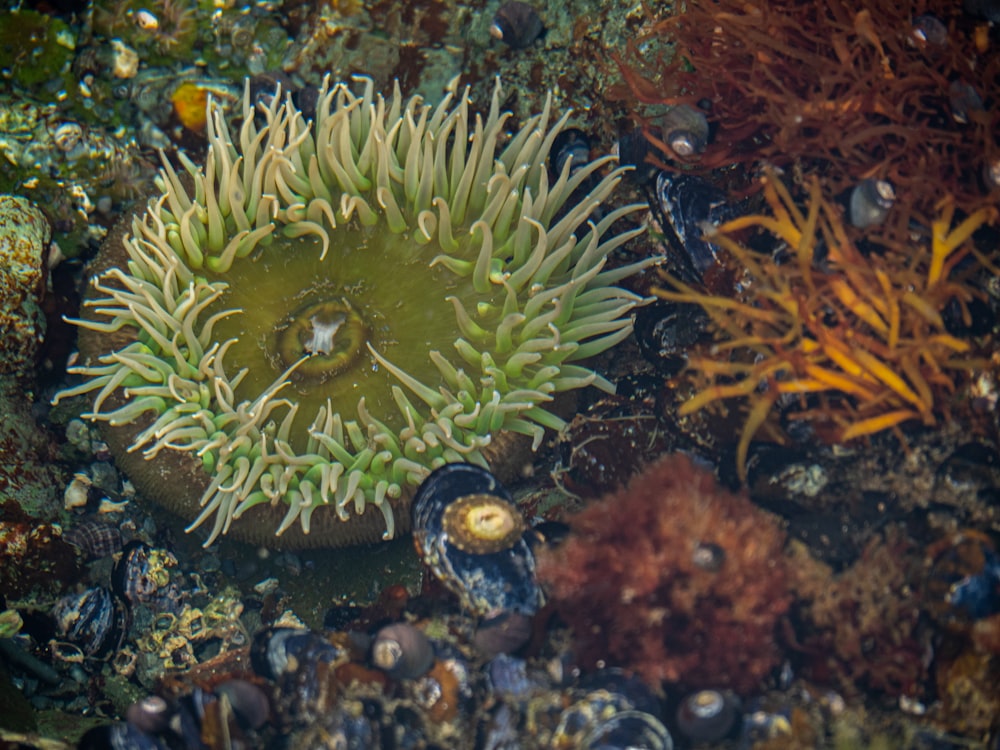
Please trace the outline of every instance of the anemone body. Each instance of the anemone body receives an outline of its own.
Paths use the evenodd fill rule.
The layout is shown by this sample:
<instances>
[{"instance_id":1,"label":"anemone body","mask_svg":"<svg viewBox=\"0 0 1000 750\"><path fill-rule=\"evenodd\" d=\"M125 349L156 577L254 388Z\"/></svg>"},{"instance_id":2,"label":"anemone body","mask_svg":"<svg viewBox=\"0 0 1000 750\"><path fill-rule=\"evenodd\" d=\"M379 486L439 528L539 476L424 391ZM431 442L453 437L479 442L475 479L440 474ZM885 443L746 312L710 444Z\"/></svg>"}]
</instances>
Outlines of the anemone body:
<instances>
[{"instance_id":1,"label":"anemone body","mask_svg":"<svg viewBox=\"0 0 1000 750\"><path fill-rule=\"evenodd\" d=\"M247 90L238 129L227 123L219 106L209 104L206 163L201 169L182 156L185 175L164 162L156 198L101 250L81 320L81 383L58 396L92 395L88 417L106 426L107 439L140 491L209 527L208 544L224 533L273 546L330 546L387 538L406 530L411 491L434 467L457 460L487 465L486 452L501 434L525 434L536 448L546 430L563 426L552 405L559 393L591 385L611 391L607 381L580 362L624 339L631 332L630 310L643 299L616 284L647 262L606 270L607 255L641 230L609 234L612 223L640 207L627 206L590 218L620 181L620 167L601 176L611 156L551 179L545 168L549 149L569 114L550 124L550 106L509 135L497 85L488 114L471 116L468 93L448 96L437 106L375 94L371 80L360 79L353 85L324 83L314 123L306 121L287 96L255 110Z\"/></svg>"}]
</instances>

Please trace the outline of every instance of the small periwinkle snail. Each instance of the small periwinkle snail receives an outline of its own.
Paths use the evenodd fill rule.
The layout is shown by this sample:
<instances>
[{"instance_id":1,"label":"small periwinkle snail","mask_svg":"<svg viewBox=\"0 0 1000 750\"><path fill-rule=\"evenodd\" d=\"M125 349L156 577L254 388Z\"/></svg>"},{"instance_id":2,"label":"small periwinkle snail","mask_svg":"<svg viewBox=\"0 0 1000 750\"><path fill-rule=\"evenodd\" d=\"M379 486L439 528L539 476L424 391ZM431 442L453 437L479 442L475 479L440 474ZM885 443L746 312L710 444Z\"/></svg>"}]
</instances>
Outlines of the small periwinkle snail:
<instances>
[{"instance_id":1,"label":"small periwinkle snail","mask_svg":"<svg viewBox=\"0 0 1000 750\"><path fill-rule=\"evenodd\" d=\"M685 103L671 108L663 118L661 125L664 141L676 155L684 158L696 156L704 151L709 141L709 124L704 112Z\"/></svg>"},{"instance_id":2,"label":"small periwinkle snail","mask_svg":"<svg viewBox=\"0 0 1000 750\"><path fill-rule=\"evenodd\" d=\"M704 689L685 697L676 711L677 727L683 735L695 742L716 742L727 736L734 728L740 715L739 699L732 693L709 689Z\"/></svg>"},{"instance_id":3,"label":"small periwinkle snail","mask_svg":"<svg viewBox=\"0 0 1000 750\"><path fill-rule=\"evenodd\" d=\"M913 19L909 37L910 41L921 50L930 47L944 47L948 41L948 30L945 24L935 16L930 14L922 14Z\"/></svg>"},{"instance_id":4,"label":"small periwinkle snail","mask_svg":"<svg viewBox=\"0 0 1000 750\"><path fill-rule=\"evenodd\" d=\"M956 79L949 85L949 101L952 117L957 123L965 125L970 123L972 119L985 113L985 106L982 98L974 86L963 80Z\"/></svg>"},{"instance_id":5,"label":"small periwinkle snail","mask_svg":"<svg viewBox=\"0 0 1000 750\"><path fill-rule=\"evenodd\" d=\"M425 479L418 489L412 504L414 544L423 562L461 601L469 610L486 617L494 617L504 612L515 612L531 616L542 604L542 594L535 578L535 559L525 537L526 524L509 493L489 471L479 466L466 463L452 463L438 468Z\"/></svg>"},{"instance_id":6,"label":"small periwinkle snail","mask_svg":"<svg viewBox=\"0 0 1000 750\"><path fill-rule=\"evenodd\" d=\"M371 646L371 660L373 665L394 679L415 679L425 674L432 666L435 656L433 645L424 633L412 624L401 622L383 626L377 633Z\"/></svg>"},{"instance_id":7,"label":"small periwinkle snail","mask_svg":"<svg viewBox=\"0 0 1000 750\"><path fill-rule=\"evenodd\" d=\"M896 201L896 195L892 183L886 180L870 178L863 181L854 187L850 194L849 205L849 213L850 223L854 226L862 229L881 224L885 220Z\"/></svg>"},{"instance_id":8,"label":"small periwinkle snail","mask_svg":"<svg viewBox=\"0 0 1000 750\"><path fill-rule=\"evenodd\" d=\"M540 37L544 31L544 23L535 9L529 4L515 0L511 0L502 4L495 14L490 29L490 35L506 44L513 49L523 49L528 47Z\"/></svg>"}]
</instances>

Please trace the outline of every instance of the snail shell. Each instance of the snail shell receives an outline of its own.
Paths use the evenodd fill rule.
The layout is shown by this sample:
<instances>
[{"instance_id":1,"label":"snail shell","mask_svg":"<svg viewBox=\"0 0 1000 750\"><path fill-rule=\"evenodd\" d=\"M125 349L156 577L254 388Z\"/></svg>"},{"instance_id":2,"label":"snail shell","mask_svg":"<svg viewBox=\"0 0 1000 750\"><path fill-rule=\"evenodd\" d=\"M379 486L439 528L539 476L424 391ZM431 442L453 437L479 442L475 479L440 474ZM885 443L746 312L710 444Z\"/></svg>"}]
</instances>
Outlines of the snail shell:
<instances>
[{"instance_id":1,"label":"snail shell","mask_svg":"<svg viewBox=\"0 0 1000 750\"><path fill-rule=\"evenodd\" d=\"M850 222L854 227L865 228L880 224L884 221L895 202L896 197L893 185L889 181L870 178L860 183L851 191L849 208Z\"/></svg>"},{"instance_id":2,"label":"snail shell","mask_svg":"<svg viewBox=\"0 0 1000 750\"><path fill-rule=\"evenodd\" d=\"M429 671L434 661L435 655L433 645L423 632L409 623L400 622L387 625L379 630L373 642L371 652L372 664L395 679L416 679Z\"/></svg>"},{"instance_id":3,"label":"snail shell","mask_svg":"<svg viewBox=\"0 0 1000 750\"><path fill-rule=\"evenodd\" d=\"M490 35L514 49L523 49L529 46L543 34L544 24L541 18L531 5L517 0L512 0L502 4L495 15L490 28Z\"/></svg>"},{"instance_id":4,"label":"snail shell","mask_svg":"<svg viewBox=\"0 0 1000 750\"><path fill-rule=\"evenodd\" d=\"M675 154L683 158L692 157L702 153L705 149L709 141L709 124L704 112L689 105L682 104L672 108L664 117L662 123L662 131L664 135L664 142L673 150Z\"/></svg>"},{"instance_id":5,"label":"snail shell","mask_svg":"<svg viewBox=\"0 0 1000 750\"><path fill-rule=\"evenodd\" d=\"M90 557L95 559L114 555L122 550L122 539L120 530L116 525L96 519L90 519L77 524L63 534L63 538L66 542L79 548Z\"/></svg>"},{"instance_id":6,"label":"snail shell","mask_svg":"<svg viewBox=\"0 0 1000 750\"><path fill-rule=\"evenodd\" d=\"M705 689L687 696L677 709L677 725L681 732L692 741L712 743L719 741L728 735L734 726L739 715L739 702L735 695L717 690Z\"/></svg>"},{"instance_id":7,"label":"snail shell","mask_svg":"<svg viewBox=\"0 0 1000 750\"><path fill-rule=\"evenodd\" d=\"M948 30L945 24L935 16L930 14L924 14L914 18L910 32L909 38L918 48L923 49L930 47L944 47L948 41Z\"/></svg>"}]
</instances>

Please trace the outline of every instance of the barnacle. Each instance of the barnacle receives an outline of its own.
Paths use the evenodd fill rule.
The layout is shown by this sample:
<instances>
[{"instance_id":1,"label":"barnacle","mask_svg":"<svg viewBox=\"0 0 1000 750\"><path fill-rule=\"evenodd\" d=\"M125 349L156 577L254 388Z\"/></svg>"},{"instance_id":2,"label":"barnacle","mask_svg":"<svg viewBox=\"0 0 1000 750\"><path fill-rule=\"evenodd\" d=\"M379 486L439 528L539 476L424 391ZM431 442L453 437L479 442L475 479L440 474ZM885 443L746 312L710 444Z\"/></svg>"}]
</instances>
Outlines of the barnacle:
<instances>
[{"instance_id":1,"label":"barnacle","mask_svg":"<svg viewBox=\"0 0 1000 750\"><path fill-rule=\"evenodd\" d=\"M664 299L700 305L712 319L716 334L713 344L689 359L689 370L695 374L700 390L678 410L685 415L730 399L743 399L747 416L737 448L739 472L744 472L749 443L767 421L780 397L796 397L800 406L790 417L813 420L830 440L839 442L867 436L916 420L931 426L951 412L950 398L975 371L990 366L983 342L951 333L942 315L947 305L956 303L967 326L970 322L969 304L982 294L976 282L976 274L993 272L991 262L974 248L970 238L977 228L996 219L997 209L985 206L956 222L954 201L943 198L930 225L930 239L913 241L905 253L889 246L863 254L849 235L837 207L823 195L818 178L809 181L807 206L801 211L786 188L772 173L764 178L763 192L771 213L747 215L729 221L711 233L712 241L746 269L746 282L735 297L706 293L664 273L669 288L654 291ZM752 250L736 238L747 230L763 230L786 247L777 256Z\"/></svg>"}]
</instances>

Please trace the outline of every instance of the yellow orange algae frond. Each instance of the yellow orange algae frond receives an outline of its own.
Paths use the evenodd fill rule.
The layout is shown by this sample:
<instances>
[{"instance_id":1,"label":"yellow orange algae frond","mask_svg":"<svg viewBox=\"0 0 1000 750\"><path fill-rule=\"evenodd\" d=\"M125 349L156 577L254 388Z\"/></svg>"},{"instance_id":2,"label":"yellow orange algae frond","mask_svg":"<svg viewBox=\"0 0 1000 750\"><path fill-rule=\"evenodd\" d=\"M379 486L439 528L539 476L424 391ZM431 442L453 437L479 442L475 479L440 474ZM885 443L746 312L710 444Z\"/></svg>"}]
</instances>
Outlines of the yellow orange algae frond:
<instances>
[{"instance_id":1,"label":"yellow orange algae frond","mask_svg":"<svg viewBox=\"0 0 1000 750\"><path fill-rule=\"evenodd\" d=\"M879 252L861 253L845 229L838 207L825 198L816 178L809 183L806 209L800 209L780 180L771 175L764 178L764 196L771 213L742 216L717 228L710 239L746 271L747 282L732 297L703 292L663 272L667 288L654 291L661 299L700 305L712 320L715 342L690 356L688 371L694 375L698 390L678 411L685 414L740 398L746 417L737 448L738 469L744 477L748 448L757 431L773 417L778 399L796 398L796 404L785 413L791 418L812 420L822 436L841 443L893 428L915 419L929 426L950 415L953 396L976 371L988 367L987 342L957 336L947 329L942 315L947 305L956 305L967 325L971 322L969 303L984 296L975 278L995 271L989 260L974 249L971 237L975 230L998 217L994 207L981 208L956 222L952 200L940 201L927 239L916 239L905 249L878 248ZM781 260L750 249L736 237L748 231L767 232L787 246Z\"/></svg>"}]
</instances>

